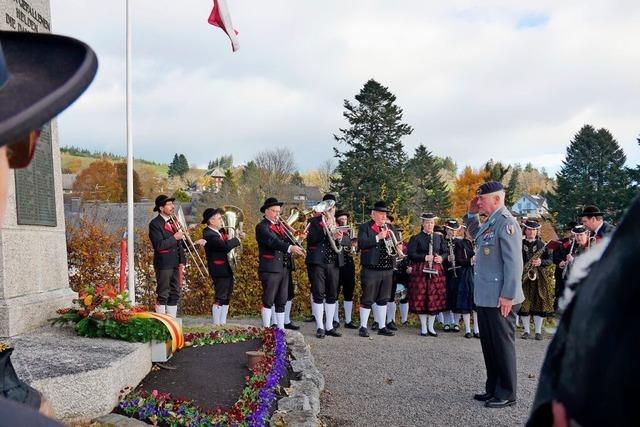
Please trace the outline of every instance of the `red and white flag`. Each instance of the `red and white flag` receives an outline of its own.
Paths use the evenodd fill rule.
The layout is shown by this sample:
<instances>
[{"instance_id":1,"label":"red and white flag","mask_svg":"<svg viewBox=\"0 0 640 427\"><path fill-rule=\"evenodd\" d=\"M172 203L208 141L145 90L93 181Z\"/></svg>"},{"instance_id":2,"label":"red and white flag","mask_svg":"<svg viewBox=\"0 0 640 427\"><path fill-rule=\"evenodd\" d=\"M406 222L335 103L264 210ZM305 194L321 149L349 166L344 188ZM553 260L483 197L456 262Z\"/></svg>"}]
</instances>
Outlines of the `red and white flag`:
<instances>
[{"instance_id":1,"label":"red and white flag","mask_svg":"<svg viewBox=\"0 0 640 427\"><path fill-rule=\"evenodd\" d=\"M233 52L239 50L239 41L237 36L239 33L233 28L229 11L225 0L213 0L214 6L208 19L208 23L221 28L229 37L231 42Z\"/></svg>"}]
</instances>

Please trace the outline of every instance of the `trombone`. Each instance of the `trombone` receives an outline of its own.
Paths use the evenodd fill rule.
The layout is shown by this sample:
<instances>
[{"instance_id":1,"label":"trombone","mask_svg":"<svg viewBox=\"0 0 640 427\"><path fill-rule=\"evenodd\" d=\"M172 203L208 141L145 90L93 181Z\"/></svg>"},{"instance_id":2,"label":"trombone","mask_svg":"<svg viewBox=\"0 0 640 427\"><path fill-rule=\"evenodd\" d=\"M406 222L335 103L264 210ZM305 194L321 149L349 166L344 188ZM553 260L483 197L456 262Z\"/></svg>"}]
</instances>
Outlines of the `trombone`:
<instances>
[{"instance_id":1,"label":"trombone","mask_svg":"<svg viewBox=\"0 0 640 427\"><path fill-rule=\"evenodd\" d=\"M306 256L306 251L302 245L302 244L295 236L296 230L284 220L281 215L278 215L278 222L282 227L284 231L285 236L293 246L298 246L303 252Z\"/></svg>"},{"instance_id":2,"label":"trombone","mask_svg":"<svg viewBox=\"0 0 640 427\"><path fill-rule=\"evenodd\" d=\"M170 221L175 224L177 229L184 234L183 244L198 271L203 278L206 277L205 272L207 271L207 267L199 253L194 243L189 234L182 208L178 206L176 213L170 215Z\"/></svg>"}]
</instances>

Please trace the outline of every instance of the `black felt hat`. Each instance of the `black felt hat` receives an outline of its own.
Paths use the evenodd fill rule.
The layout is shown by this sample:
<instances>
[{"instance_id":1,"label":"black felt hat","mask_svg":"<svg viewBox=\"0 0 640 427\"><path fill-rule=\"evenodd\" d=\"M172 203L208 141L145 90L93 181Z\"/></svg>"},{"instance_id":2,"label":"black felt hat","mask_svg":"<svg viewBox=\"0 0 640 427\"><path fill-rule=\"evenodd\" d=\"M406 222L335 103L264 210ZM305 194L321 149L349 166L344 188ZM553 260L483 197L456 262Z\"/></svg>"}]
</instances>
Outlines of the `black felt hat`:
<instances>
[{"instance_id":1,"label":"black felt hat","mask_svg":"<svg viewBox=\"0 0 640 427\"><path fill-rule=\"evenodd\" d=\"M584 225L579 224L574 226L571 231L574 234L580 234L585 233L589 231Z\"/></svg>"},{"instance_id":2,"label":"black felt hat","mask_svg":"<svg viewBox=\"0 0 640 427\"><path fill-rule=\"evenodd\" d=\"M52 119L71 104L82 94L92 81L97 71L97 57L89 46L75 39L50 34L7 31L0 31L0 146L15 142Z\"/></svg>"},{"instance_id":3,"label":"black felt hat","mask_svg":"<svg viewBox=\"0 0 640 427\"><path fill-rule=\"evenodd\" d=\"M541 226L541 224L534 220L525 220L523 223L523 224L525 228L534 229L539 229Z\"/></svg>"},{"instance_id":4,"label":"black felt hat","mask_svg":"<svg viewBox=\"0 0 640 427\"><path fill-rule=\"evenodd\" d=\"M458 230L462 227L461 226L458 221L454 219L449 219L451 220L447 220L445 224L445 228L451 229L454 230Z\"/></svg>"},{"instance_id":5,"label":"black felt hat","mask_svg":"<svg viewBox=\"0 0 640 427\"><path fill-rule=\"evenodd\" d=\"M350 213L344 210L337 210L335 213L335 218L337 218L341 216L347 216L349 218L351 216Z\"/></svg>"},{"instance_id":6,"label":"black felt hat","mask_svg":"<svg viewBox=\"0 0 640 427\"><path fill-rule=\"evenodd\" d=\"M203 213L203 219L200 224L207 224L209 219L215 215L219 213L222 214L223 210L220 208L207 208Z\"/></svg>"},{"instance_id":7,"label":"black felt hat","mask_svg":"<svg viewBox=\"0 0 640 427\"><path fill-rule=\"evenodd\" d=\"M329 200L337 201L335 195L328 193L323 196L322 201Z\"/></svg>"},{"instance_id":8,"label":"black felt hat","mask_svg":"<svg viewBox=\"0 0 640 427\"><path fill-rule=\"evenodd\" d=\"M371 209L371 210L381 212L390 212L390 211L384 201L377 201Z\"/></svg>"},{"instance_id":9,"label":"black felt hat","mask_svg":"<svg viewBox=\"0 0 640 427\"><path fill-rule=\"evenodd\" d=\"M476 190L476 195L484 195L494 193L499 191L504 190L504 189L503 185L499 182L495 181L492 181L484 183Z\"/></svg>"},{"instance_id":10,"label":"black felt hat","mask_svg":"<svg viewBox=\"0 0 640 427\"><path fill-rule=\"evenodd\" d=\"M430 212L425 212L420 215L420 219L423 220L434 220L438 218L434 213Z\"/></svg>"},{"instance_id":11,"label":"black felt hat","mask_svg":"<svg viewBox=\"0 0 640 427\"><path fill-rule=\"evenodd\" d=\"M166 196L167 195L159 195L155 200L155 206L153 210L154 211L159 211L159 208L164 206L167 202L171 201L175 201L175 198Z\"/></svg>"},{"instance_id":12,"label":"black felt hat","mask_svg":"<svg viewBox=\"0 0 640 427\"><path fill-rule=\"evenodd\" d=\"M594 216L604 216L604 213L600 211L600 209L595 206L591 205L588 205L584 207L582 212L581 213L577 215L577 217Z\"/></svg>"},{"instance_id":13,"label":"black felt hat","mask_svg":"<svg viewBox=\"0 0 640 427\"><path fill-rule=\"evenodd\" d=\"M271 197L266 199L263 205L260 209L260 212L264 213L267 209L273 206L281 206L285 203L284 202L280 202L275 198Z\"/></svg>"},{"instance_id":14,"label":"black felt hat","mask_svg":"<svg viewBox=\"0 0 640 427\"><path fill-rule=\"evenodd\" d=\"M564 228L564 231L571 231L578 223L574 221L571 221L567 223Z\"/></svg>"}]
</instances>

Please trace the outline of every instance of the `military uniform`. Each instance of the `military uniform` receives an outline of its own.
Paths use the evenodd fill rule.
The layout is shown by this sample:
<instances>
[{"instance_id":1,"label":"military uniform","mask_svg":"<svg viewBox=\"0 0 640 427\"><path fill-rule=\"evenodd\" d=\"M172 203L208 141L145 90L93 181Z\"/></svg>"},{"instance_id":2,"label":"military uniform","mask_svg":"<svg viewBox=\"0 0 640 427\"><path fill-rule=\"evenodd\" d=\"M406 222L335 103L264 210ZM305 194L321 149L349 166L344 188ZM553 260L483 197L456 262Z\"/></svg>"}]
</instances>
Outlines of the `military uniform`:
<instances>
[{"instance_id":1,"label":"military uniform","mask_svg":"<svg viewBox=\"0 0 640 427\"><path fill-rule=\"evenodd\" d=\"M524 300L521 281L523 268L521 231L518 223L506 207L502 206L494 211L484 224L480 224L478 215L468 214L463 218L470 234L477 243L477 250L474 280L474 301L476 305L481 333L480 338L487 374L484 394L473 396L478 400L487 401L486 406L501 407L515 403L517 383L515 344L515 314ZM478 190L478 195L491 194L504 189L500 183L485 183ZM513 302L512 310L506 318L502 316L499 301L500 296Z\"/></svg>"}]
</instances>

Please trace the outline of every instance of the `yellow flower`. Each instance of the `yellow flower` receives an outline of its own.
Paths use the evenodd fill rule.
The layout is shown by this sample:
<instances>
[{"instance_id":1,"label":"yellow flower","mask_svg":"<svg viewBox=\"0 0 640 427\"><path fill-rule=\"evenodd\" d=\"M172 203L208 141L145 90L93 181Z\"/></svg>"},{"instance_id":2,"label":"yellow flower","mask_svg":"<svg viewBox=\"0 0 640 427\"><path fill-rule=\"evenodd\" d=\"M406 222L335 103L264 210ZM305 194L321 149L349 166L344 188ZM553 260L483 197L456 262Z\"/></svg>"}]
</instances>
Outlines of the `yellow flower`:
<instances>
[{"instance_id":1,"label":"yellow flower","mask_svg":"<svg viewBox=\"0 0 640 427\"><path fill-rule=\"evenodd\" d=\"M91 295L86 295L83 301L85 306L90 306L92 304L93 296Z\"/></svg>"}]
</instances>

